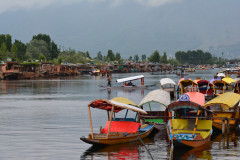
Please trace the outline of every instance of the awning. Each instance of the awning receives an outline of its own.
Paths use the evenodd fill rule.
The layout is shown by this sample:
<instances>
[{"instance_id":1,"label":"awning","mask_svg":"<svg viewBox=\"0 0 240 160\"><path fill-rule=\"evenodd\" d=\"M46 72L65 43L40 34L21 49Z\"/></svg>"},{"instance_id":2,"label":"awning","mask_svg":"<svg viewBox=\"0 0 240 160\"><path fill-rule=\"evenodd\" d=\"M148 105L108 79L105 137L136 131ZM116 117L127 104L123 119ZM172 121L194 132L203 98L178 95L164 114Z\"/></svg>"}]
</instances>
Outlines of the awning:
<instances>
[{"instance_id":1,"label":"awning","mask_svg":"<svg viewBox=\"0 0 240 160\"><path fill-rule=\"evenodd\" d=\"M167 84L171 84L176 85L176 84L172 79L168 78L164 78L160 80L160 84L163 86Z\"/></svg>"},{"instance_id":2,"label":"awning","mask_svg":"<svg viewBox=\"0 0 240 160\"><path fill-rule=\"evenodd\" d=\"M143 110L137 107L132 105L133 104L125 104L128 102L126 101L123 103L119 102L115 99L114 101L114 99L110 100L101 99L97 99L95 100L91 102L90 102L88 106L93 107L91 108L96 108L104 110L111 111L111 110L114 105L114 112L118 112L124 109L128 109L133 111L143 113L141 114L146 114L148 113ZM124 100L124 97L120 97L123 98Z\"/></svg>"},{"instance_id":3,"label":"awning","mask_svg":"<svg viewBox=\"0 0 240 160\"><path fill-rule=\"evenodd\" d=\"M167 107L170 103L170 96L169 92L159 89L155 90L154 90L148 93L141 101L139 105L140 106L141 106L147 103L152 102L156 102L162 104Z\"/></svg>"},{"instance_id":4,"label":"awning","mask_svg":"<svg viewBox=\"0 0 240 160\"><path fill-rule=\"evenodd\" d=\"M234 83L237 82L237 81L229 77L226 77L222 79L224 81L228 84Z\"/></svg>"},{"instance_id":5,"label":"awning","mask_svg":"<svg viewBox=\"0 0 240 160\"><path fill-rule=\"evenodd\" d=\"M142 75L138 75L140 76L127 77L127 78L118 79L115 81L119 83L124 82L131 81L143 78L145 77Z\"/></svg>"},{"instance_id":6,"label":"awning","mask_svg":"<svg viewBox=\"0 0 240 160\"><path fill-rule=\"evenodd\" d=\"M204 106L205 107L215 104L222 104L228 107L228 108L232 108L233 107L238 103L239 103L240 99L240 95L232 92L228 92L223 94L222 94L211 100L207 102Z\"/></svg>"}]
</instances>

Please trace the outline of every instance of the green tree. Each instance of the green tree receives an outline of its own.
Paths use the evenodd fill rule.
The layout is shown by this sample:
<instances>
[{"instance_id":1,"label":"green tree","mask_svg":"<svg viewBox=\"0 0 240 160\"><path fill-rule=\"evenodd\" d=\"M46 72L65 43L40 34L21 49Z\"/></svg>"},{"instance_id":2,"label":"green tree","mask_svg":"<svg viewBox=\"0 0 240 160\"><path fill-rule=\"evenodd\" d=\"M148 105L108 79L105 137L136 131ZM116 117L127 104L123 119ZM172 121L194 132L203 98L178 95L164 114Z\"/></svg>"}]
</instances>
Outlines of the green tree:
<instances>
[{"instance_id":1,"label":"green tree","mask_svg":"<svg viewBox=\"0 0 240 160\"><path fill-rule=\"evenodd\" d=\"M48 58L46 59L51 59L51 60L58 57L59 51L58 47L56 46L58 45L53 42L55 41L52 41L49 35L43 34L40 34L33 36L32 40L42 40L46 42L48 51L49 51L49 55L48 56L44 55Z\"/></svg>"},{"instance_id":2,"label":"green tree","mask_svg":"<svg viewBox=\"0 0 240 160\"><path fill-rule=\"evenodd\" d=\"M152 54L148 59L150 62L159 63L160 61L160 55L158 51L157 50L153 53Z\"/></svg>"},{"instance_id":3,"label":"green tree","mask_svg":"<svg viewBox=\"0 0 240 160\"><path fill-rule=\"evenodd\" d=\"M3 60L7 60L8 52L6 44L4 42L1 44L0 53L0 59Z\"/></svg>"},{"instance_id":4,"label":"green tree","mask_svg":"<svg viewBox=\"0 0 240 160\"><path fill-rule=\"evenodd\" d=\"M38 58L40 61L46 61L46 56L41 53L40 54Z\"/></svg>"},{"instance_id":5,"label":"green tree","mask_svg":"<svg viewBox=\"0 0 240 160\"><path fill-rule=\"evenodd\" d=\"M145 62L146 60L146 55L144 53L142 56L142 61Z\"/></svg>"},{"instance_id":6,"label":"green tree","mask_svg":"<svg viewBox=\"0 0 240 160\"><path fill-rule=\"evenodd\" d=\"M139 56L138 55L134 55L134 61L137 62L139 61Z\"/></svg>"},{"instance_id":7,"label":"green tree","mask_svg":"<svg viewBox=\"0 0 240 160\"><path fill-rule=\"evenodd\" d=\"M7 34L5 36L5 43L7 47L7 50L10 51L12 46L12 40L11 35Z\"/></svg>"},{"instance_id":8,"label":"green tree","mask_svg":"<svg viewBox=\"0 0 240 160\"><path fill-rule=\"evenodd\" d=\"M90 59L92 59L90 56L89 52L87 51L86 53L86 57Z\"/></svg>"},{"instance_id":9,"label":"green tree","mask_svg":"<svg viewBox=\"0 0 240 160\"><path fill-rule=\"evenodd\" d=\"M114 58L118 61L122 60L121 59L121 57L120 53L116 53L116 58Z\"/></svg>"},{"instance_id":10,"label":"green tree","mask_svg":"<svg viewBox=\"0 0 240 160\"><path fill-rule=\"evenodd\" d=\"M17 48L17 53L16 58L22 61L24 61L26 57L26 48L27 48L25 44L18 40L14 40L16 41L12 44L15 45Z\"/></svg>"},{"instance_id":11,"label":"green tree","mask_svg":"<svg viewBox=\"0 0 240 160\"><path fill-rule=\"evenodd\" d=\"M132 61L133 59L131 55L128 59L128 61Z\"/></svg>"},{"instance_id":12,"label":"green tree","mask_svg":"<svg viewBox=\"0 0 240 160\"><path fill-rule=\"evenodd\" d=\"M114 61L115 60L115 56L112 50L108 50L107 56L106 57L107 61Z\"/></svg>"},{"instance_id":13,"label":"green tree","mask_svg":"<svg viewBox=\"0 0 240 160\"><path fill-rule=\"evenodd\" d=\"M167 64L168 63L167 56L166 52L165 51L161 59L161 61L162 63Z\"/></svg>"},{"instance_id":14,"label":"green tree","mask_svg":"<svg viewBox=\"0 0 240 160\"><path fill-rule=\"evenodd\" d=\"M103 57L100 50L97 55L97 60L98 60L102 61L103 59Z\"/></svg>"},{"instance_id":15,"label":"green tree","mask_svg":"<svg viewBox=\"0 0 240 160\"><path fill-rule=\"evenodd\" d=\"M17 47L14 43L11 47L11 57L16 59L17 57Z\"/></svg>"},{"instance_id":16,"label":"green tree","mask_svg":"<svg viewBox=\"0 0 240 160\"><path fill-rule=\"evenodd\" d=\"M32 39L28 45L27 43L27 49L26 54L28 58L34 59L38 59L41 53L45 56L47 60L51 59L50 56L47 44L45 41L41 40L33 39L33 41Z\"/></svg>"}]
</instances>

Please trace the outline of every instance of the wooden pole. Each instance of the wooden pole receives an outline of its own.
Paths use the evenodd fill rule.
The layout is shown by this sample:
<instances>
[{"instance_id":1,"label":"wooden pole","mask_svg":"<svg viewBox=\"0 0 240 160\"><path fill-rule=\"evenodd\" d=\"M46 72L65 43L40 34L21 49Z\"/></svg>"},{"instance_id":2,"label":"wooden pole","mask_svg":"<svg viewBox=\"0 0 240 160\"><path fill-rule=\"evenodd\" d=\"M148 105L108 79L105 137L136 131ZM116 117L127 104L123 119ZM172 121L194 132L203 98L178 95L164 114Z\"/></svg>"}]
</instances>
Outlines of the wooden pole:
<instances>
[{"instance_id":1,"label":"wooden pole","mask_svg":"<svg viewBox=\"0 0 240 160\"><path fill-rule=\"evenodd\" d=\"M172 137L173 135L173 131L172 118L171 112L169 112L170 121L171 127Z\"/></svg>"},{"instance_id":2,"label":"wooden pole","mask_svg":"<svg viewBox=\"0 0 240 160\"><path fill-rule=\"evenodd\" d=\"M225 119L222 119L222 134L226 133L225 132Z\"/></svg>"},{"instance_id":3,"label":"wooden pole","mask_svg":"<svg viewBox=\"0 0 240 160\"><path fill-rule=\"evenodd\" d=\"M91 113L90 106L88 106L89 117L90 125L91 133L92 139L94 139L93 134L93 129L92 122Z\"/></svg>"},{"instance_id":4,"label":"wooden pole","mask_svg":"<svg viewBox=\"0 0 240 160\"><path fill-rule=\"evenodd\" d=\"M198 107L197 117L195 123L193 134L193 138L194 137L197 127L198 119L200 112L200 111Z\"/></svg>"},{"instance_id":5,"label":"wooden pole","mask_svg":"<svg viewBox=\"0 0 240 160\"><path fill-rule=\"evenodd\" d=\"M222 119L222 137L223 149L225 146L225 136L224 138L225 130L225 119Z\"/></svg>"},{"instance_id":6,"label":"wooden pole","mask_svg":"<svg viewBox=\"0 0 240 160\"><path fill-rule=\"evenodd\" d=\"M108 130L107 134L107 138L109 138L109 134L112 120L112 118L114 110L114 106L112 106L111 114L110 119Z\"/></svg>"},{"instance_id":7,"label":"wooden pole","mask_svg":"<svg viewBox=\"0 0 240 160\"><path fill-rule=\"evenodd\" d=\"M227 118L227 148L229 148L229 118Z\"/></svg>"}]
</instances>

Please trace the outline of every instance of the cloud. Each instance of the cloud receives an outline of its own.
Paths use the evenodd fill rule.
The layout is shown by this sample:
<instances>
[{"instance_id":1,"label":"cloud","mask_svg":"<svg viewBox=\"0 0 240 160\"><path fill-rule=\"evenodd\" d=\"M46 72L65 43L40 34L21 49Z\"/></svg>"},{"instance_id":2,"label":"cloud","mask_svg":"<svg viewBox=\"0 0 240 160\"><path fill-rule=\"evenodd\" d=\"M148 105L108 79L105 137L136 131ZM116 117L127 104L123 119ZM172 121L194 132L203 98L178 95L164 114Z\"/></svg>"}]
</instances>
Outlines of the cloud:
<instances>
[{"instance_id":1,"label":"cloud","mask_svg":"<svg viewBox=\"0 0 240 160\"><path fill-rule=\"evenodd\" d=\"M156 7L169 3L179 2L183 0L134 0L137 2L143 5L148 5L149 6Z\"/></svg>"},{"instance_id":2,"label":"cloud","mask_svg":"<svg viewBox=\"0 0 240 160\"><path fill-rule=\"evenodd\" d=\"M68 5L76 3L86 2L95 3L108 3L110 6L115 7L116 7L120 5L125 2L130 1L128 0L0 0L0 13L2 13L8 11L27 10L35 9L39 9L52 5ZM151 6L153 7L162 5L167 3L171 3L180 1L182 0L133 0L137 3L139 3L143 5Z\"/></svg>"}]
</instances>

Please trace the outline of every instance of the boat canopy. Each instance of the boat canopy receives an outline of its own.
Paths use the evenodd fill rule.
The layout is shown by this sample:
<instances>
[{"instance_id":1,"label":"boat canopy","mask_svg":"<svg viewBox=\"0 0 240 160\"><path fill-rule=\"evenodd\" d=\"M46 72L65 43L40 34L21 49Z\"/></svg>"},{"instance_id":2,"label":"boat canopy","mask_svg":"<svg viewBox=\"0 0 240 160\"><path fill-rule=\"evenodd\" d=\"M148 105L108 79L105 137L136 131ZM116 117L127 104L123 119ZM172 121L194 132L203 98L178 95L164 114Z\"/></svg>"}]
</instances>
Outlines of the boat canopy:
<instances>
[{"instance_id":1,"label":"boat canopy","mask_svg":"<svg viewBox=\"0 0 240 160\"><path fill-rule=\"evenodd\" d=\"M161 87L162 86L163 86L167 84L171 84L176 85L176 84L172 79L168 78L164 78L160 80Z\"/></svg>"},{"instance_id":2,"label":"boat canopy","mask_svg":"<svg viewBox=\"0 0 240 160\"><path fill-rule=\"evenodd\" d=\"M226 82L222 80L215 80L212 84L216 86L224 86L222 85L226 84Z\"/></svg>"},{"instance_id":3,"label":"boat canopy","mask_svg":"<svg viewBox=\"0 0 240 160\"><path fill-rule=\"evenodd\" d=\"M162 104L167 107L170 103L170 96L169 92L165 91L161 89L157 89L155 90L154 90L148 93L141 101L139 105L140 106L144 105L144 104L152 102L156 102Z\"/></svg>"},{"instance_id":4,"label":"boat canopy","mask_svg":"<svg viewBox=\"0 0 240 160\"><path fill-rule=\"evenodd\" d=\"M220 77L225 77L225 74L223 73L218 73L217 76Z\"/></svg>"},{"instance_id":5,"label":"boat canopy","mask_svg":"<svg viewBox=\"0 0 240 160\"><path fill-rule=\"evenodd\" d=\"M102 109L104 110L111 111L113 106L114 108L114 112L118 112L124 109L128 109L133 111L143 113L141 114L146 114L148 113L143 110L139 108L132 104L136 104L132 102L126 98L122 97L117 97L117 98L110 100L101 99L97 99L91 102L90 102L88 106L94 108ZM127 103L130 102L130 104ZM125 99L126 101L123 100Z\"/></svg>"},{"instance_id":6,"label":"boat canopy","mask_svg":"<svg viewBox=\"0 0 240 160\"><path fill-rule=\"evenodd\" d=\"M144 76L142 75L138 75L140 76L134 76L120 79L118 79L115 81L119 83L124 82L131 81L144 78Z\"/></svg>"},{"instance_id":7,"label":"boat canopy","mask_svg":"<svg viewBox=\"0 0 240 160\"><path fill-rule=\"evenodd\" d=\"M221 79L228 84L234 83L237 82L237 81L229 77L224 77L226 78Z\"/></svg>"},{"instance_id":8,"label":"boat canopy","mask_svg":"<svg viewBox=\"0 0 240 160\"><path fill-rule=\"evenodd\" d=\"M180 84L185 87L186 86L187 86L191 85L196 84L191 78L181 78L178 83L179 86Z\"/></svg>"},{"instance_id":9,"label":"boat canopy","mask_svg":"<svg viewBox=\"0 0 240 160\"><path fill-rule=\"evenodd\" d=\"M213 82L217 80L221 80L221 78L219 77L215 78L214 78L209 81L212 85L213 83Z\"/></svg>"},{"instance_id":10,"label":"boat canopy","mask_svg":"<svg viewBox=\"0 0 240 160\"><path fill-rule=\"evenodd\" d=\"M204 106L205 107L206 107L216 104L222 104L228 107L229 108L233 108L238 102L239 104L240 99L240 95L232 92L228 92L223 94L222 94L211 100L207 102Z\"/></svg>"},{"instance_id":11,"label":"boat canopy","mask_svg":"<svg viewBox=\"0 0 240 160\"><path fill-rule=\"evenodd\" d=\"M202 109L207 110L202 107L203 106L205 102L205 98L204 94L197 92L188 92L184 94L180 96L181 97L177 100L179 101L174 102L169 105L168 106L169 111L172 111L178 109L187 108L195 110Z\"/></svg>"},{"instance_id":12,"label":"boat canopy","mask_svg":"<svg viewBox=\"0 0 240 160\"><path fill-rule=\"evenodd\" d=\"M208 85L210 82L206 80L195 80L193 81L199 85Z\"/></svg>"}]
</instances>

